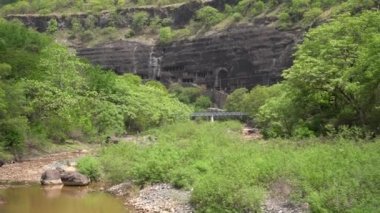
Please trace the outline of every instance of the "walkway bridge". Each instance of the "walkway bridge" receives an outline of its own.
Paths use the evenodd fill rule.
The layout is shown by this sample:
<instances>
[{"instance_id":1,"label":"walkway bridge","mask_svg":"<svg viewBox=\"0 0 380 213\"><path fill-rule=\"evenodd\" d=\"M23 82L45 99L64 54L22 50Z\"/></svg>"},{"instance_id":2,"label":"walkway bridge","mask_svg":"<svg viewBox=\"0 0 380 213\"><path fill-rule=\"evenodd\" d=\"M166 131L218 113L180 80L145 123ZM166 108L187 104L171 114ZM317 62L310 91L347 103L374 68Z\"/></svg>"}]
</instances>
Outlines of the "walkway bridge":
<instances>
[{"instance_id":1,"label":"walkway bridge","mask_svg":"<svg viewBox=\"0 0 380 213\"><path fill-rule=\"evenodd\" d=\"M207 118L211 120L212 121L214 121L214 119L224 119L228 118L233 119L238 119L242 120L246 118L247 118L248 114L243 112L229 112L221 111L217 111L215 112L196 112L191 114L191 119L202 118Z\"/></svg>"}]
</instances>

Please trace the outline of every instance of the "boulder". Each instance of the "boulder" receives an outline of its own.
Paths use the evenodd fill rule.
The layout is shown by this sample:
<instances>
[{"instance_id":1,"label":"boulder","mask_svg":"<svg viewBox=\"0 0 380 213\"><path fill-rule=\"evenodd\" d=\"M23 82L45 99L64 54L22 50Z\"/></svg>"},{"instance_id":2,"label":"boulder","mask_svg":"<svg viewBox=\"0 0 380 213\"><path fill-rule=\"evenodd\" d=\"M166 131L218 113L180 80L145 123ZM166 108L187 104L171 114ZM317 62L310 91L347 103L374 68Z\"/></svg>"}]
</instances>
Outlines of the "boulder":
<instances>
[{"instance_id":1,"label":"boulder","mask_svg":"<svg viewBox=\"0 0 380 213\"><path fill-rule=\"evenodd\" d=\"M58 185L62 184L61 177L61 172L55 169L48 169L41 175L41 179L40 181L42 185Z\"/></svg>"},{"instance_id":2,"label":"boulder","mask_svg":"<svg viewBox=\"0 0 380 213\"><path fill-rule=\"evenodd\" d=\"M0 167L2 167L5 163L5 161L1 160L0 161Z\"/></svg>"},{"instance_id":3,"label":"boulder","mask_svg":"<svg viewBox=\"0 0 380 213\"><path fill-rule=\"evenodd\" d=\"M80 172L64 172L61 176L61 180L64 185L67 186L85 186L89 184L90 183L90 179L84 175L79 173Z\"/></svg>"}]
</instances>

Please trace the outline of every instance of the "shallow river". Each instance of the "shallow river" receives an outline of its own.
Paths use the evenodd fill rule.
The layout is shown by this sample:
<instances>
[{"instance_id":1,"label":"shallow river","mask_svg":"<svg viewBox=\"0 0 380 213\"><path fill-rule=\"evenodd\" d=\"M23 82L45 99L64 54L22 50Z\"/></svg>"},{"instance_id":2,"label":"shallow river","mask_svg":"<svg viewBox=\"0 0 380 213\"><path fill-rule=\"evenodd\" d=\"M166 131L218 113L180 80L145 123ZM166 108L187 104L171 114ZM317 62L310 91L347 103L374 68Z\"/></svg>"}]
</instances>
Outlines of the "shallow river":
<instances>
[{"instance_id":1,"label":"shallow river","mask_svg":"<svg viewBox=\"0 0 380 213\"><path fill-rule=\"evenodd\" d=\"M12 187L4 189L0 189L0 212L3 213L126 213L131 212L124 207L122 201L104 192L89 192L89 188L85 187L61 187L47 188L36 185L34 186L22 186Z\"/></svg>"}]
</instances>

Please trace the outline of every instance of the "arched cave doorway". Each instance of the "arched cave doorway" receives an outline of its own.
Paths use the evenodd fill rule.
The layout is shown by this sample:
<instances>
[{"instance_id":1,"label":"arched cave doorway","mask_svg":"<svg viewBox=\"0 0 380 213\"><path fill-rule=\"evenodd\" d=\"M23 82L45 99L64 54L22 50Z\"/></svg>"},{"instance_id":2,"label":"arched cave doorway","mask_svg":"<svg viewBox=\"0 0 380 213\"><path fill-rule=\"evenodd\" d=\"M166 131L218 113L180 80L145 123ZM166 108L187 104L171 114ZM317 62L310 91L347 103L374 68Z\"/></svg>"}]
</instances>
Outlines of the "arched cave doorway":
<instances>
[{"instance_id":1,"label":"arched cave doorway","mask_svg":"<svg viewBox=\"0 0 380 213\"><path fill-rule=\"evenodd\" d=\"M218 68L216 72L216 77L215 88L222 91L227 91L228 89L228 72L226 68Z\"/></svg>"}]
</instances>

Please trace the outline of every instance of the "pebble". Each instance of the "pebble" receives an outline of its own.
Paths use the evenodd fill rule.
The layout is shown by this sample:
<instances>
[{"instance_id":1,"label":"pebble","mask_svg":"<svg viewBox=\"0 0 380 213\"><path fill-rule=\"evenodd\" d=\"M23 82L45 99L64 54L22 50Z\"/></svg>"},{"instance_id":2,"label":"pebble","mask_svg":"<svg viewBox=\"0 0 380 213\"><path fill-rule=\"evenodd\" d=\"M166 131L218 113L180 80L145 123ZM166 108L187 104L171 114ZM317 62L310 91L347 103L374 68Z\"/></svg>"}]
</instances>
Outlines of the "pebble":
<instances>
[{"instance_id":1,"label":"pebble","mask_svg":"<svg viewBox=\"0 0 380 213\"><path fill-rule=\"evenodd\" d=\"M136 208L137 212L151 213L156 212L162 212L172 213L176 212L187 213L195 212L190 204L191 192L182 190L176 189L169 184L157 184L155 185L149 186L141 190L138 197L129 202Z\"/></svg>"}]
</instances>

